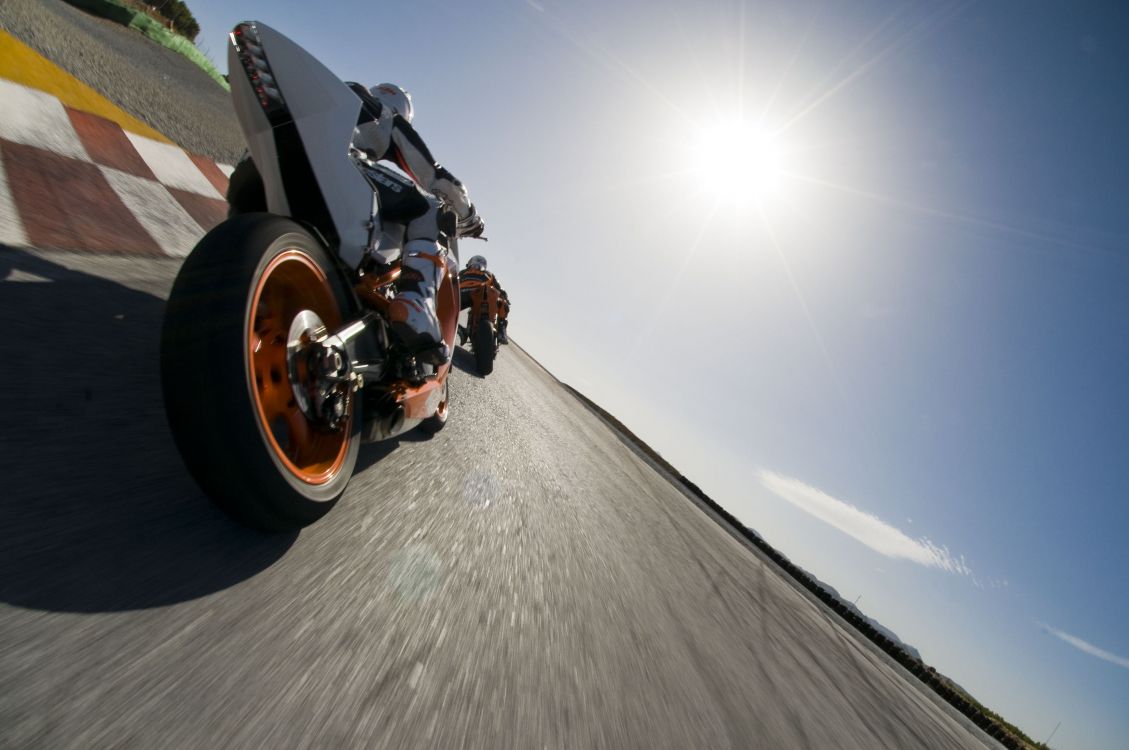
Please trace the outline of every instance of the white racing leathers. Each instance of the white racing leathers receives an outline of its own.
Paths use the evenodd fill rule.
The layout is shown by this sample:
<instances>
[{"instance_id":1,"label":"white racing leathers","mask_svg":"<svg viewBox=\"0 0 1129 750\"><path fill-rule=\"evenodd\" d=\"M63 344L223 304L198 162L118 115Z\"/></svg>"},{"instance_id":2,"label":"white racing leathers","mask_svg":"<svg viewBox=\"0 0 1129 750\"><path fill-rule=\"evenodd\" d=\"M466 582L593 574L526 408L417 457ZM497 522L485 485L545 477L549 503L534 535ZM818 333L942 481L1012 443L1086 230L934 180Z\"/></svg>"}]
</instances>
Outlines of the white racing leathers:
<instances>
[{"instance_id":1,"label":"white racing leathers","mask_svg":"<svg viewBox=\"0 0 1129 750\"><path fill-rule=\"evenodd\" d=\"M396 332L407 347L422 351L442 344L436 309L436 293L446 267L438 242L439 230L438 222L439 196L453 208L461 220L473 211L465 187L448 171L437 163L421 138L406 120L382 105L360 85L349 84L365 103L354 133L353 145L374 159L392 162L412 178L414 183L392 169L379 169L373 176L377 185L382 222L400 224L405 227L401 280L390 312ZM384 263L395 259L373 249L377 260Z\"/></svg>"}]
</instances>

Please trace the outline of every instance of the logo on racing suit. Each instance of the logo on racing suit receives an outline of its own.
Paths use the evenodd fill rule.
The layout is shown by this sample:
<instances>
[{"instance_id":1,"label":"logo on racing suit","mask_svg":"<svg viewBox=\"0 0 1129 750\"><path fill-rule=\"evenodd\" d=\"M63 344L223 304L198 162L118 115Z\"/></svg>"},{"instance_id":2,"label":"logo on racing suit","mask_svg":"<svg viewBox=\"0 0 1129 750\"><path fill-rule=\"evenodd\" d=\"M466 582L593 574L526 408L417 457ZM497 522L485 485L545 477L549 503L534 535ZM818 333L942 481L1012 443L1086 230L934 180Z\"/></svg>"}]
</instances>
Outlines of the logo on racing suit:
<instances>
[{"instance_id":1,"label":"logo on racing suit","mask_svg":"<svg viewBox=\"0 0 1129 750\"><path fill-rule=\"evenodd\" d=\"M404 185L380 171L374 169L368 171L369 175L378 183L383 186L389 188L392 192L399 193L404 189Z\"/></svg>"}]
</instances>

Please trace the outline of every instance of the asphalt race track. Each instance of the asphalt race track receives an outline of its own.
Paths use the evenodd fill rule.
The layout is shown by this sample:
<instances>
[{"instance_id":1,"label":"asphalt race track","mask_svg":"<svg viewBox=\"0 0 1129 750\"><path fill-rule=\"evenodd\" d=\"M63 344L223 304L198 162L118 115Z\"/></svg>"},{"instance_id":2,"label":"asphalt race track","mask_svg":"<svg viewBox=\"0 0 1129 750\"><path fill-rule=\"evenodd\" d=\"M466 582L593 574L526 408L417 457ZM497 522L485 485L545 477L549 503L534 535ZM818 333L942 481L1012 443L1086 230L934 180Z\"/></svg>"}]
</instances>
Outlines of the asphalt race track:
<instances>
[{"instance_id":1,"label":"asphalt race track","mask_svg":"<svg viewBox=\"0 0 1129 750\"><path fill-rule=\"evenodd\" d=\"M55 0L10 0L0 4L0 26L29 45L27 52L6 41L9 98L37 108L38 120L14 105L0 121L0 240L20 247L0 246L0 415L0 748L357 747L984 748L981 736L958 719L694 504L516 346L504 347L488 380L475 375L470 354L459 351L452 381L452 416L445 431L364 447L349 491L328 517L301 533L265 535L242 528L214 509L187 475L167 430L158 383L158 340L164 301L181 260L127 254L146 238L127 232L127 220L157 212L149 199L192 212L178 245L169 239L170 212L136 228L154 233L152 256L186 250L210 224L200 207L207 184L186 195L177 166L205 169L199 157L230 162L242 146L230 123L208 113L226 110L226 98L191 66L133 34ZM30 187L44 159L151 197L115 213L103 199L57 207L43 196L96 193L94 183ZM104 221L122 246L50 245L35 241L65 217L79 243ZM47 57L109 99L87 111L65 74L24 75ZM150 124L189 153L141 141L117 108ZM104 134L77 165L75 143L92 130ZM35 245L88 250L81 254L28 250ZM28 121L59 128L28 133Z\"/></svg>"},{"instance_id":2,"label":"asphalt race track","mask_svg":"<svg viewBox=\"0 0 1129 750\"><path fill-rule=\"evenodd\" d=\"M55 254L5 248L0 249L0 347L3 479L0 519L0 747L540 747L981 748L982 743L688 500L515 345L502 349L493 376L479 379L466 352L458 352L450 424L434 439L418 434L363 448L358 470L342 502L322 521L297 535L269 536L241 529L211 507L187 475L168 433L160 400L157 353L163 303L179 261Z\"/></svg>"}]
</instances>

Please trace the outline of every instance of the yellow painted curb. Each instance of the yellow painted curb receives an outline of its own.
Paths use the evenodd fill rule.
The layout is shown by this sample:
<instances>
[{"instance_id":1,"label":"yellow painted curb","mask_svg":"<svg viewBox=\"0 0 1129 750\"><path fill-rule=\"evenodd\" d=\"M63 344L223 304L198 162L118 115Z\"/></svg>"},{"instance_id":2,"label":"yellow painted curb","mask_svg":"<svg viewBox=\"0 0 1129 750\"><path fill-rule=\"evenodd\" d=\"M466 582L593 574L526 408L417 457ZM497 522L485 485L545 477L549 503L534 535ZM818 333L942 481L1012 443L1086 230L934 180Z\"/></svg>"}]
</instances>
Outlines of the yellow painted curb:
<instances>
[{"instance_id":1,"label":"yellow painted curb","mask_svg":"<svg viewBox=\"0 0 1129 750\"><path fill-rule=\"evenodd\" d=\"M56 97L66 106L94 114L116 123L127 131L165 143L173 143L171 140L141 121L128 114L96 91L9 34L0 29L0 76L16 83L43 91Z\"/></svg>"}]
</instances>

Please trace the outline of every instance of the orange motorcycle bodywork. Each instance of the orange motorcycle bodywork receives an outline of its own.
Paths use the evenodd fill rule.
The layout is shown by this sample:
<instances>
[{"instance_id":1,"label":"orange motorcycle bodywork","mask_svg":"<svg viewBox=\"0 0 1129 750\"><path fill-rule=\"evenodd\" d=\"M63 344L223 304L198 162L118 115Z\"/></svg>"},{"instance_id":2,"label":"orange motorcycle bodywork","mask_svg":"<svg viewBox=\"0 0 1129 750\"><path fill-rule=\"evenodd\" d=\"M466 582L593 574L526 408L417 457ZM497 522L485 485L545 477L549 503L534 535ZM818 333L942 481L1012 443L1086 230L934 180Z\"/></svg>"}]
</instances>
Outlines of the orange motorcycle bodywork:
<instances>
[{"instance_id":1,"label":"orange motorcycle bodywork","mask_svg":"<svg viewBox=\"0 0 1129 750\"><path fill-rule=\"evenodd\" d=\"M467 326L468 330L474 330L477 323L484 316L490 321L491 325L496 327L498 317L500 294L495 286L489 283L477 280L462 280L460 284L460 292L470 294L470 305Z\"/></svg>"},{"instance_id":2,"label":"orange motorcycle bodywork","mask_svg":"<svg viewBox=\"0 0 1129 750\"><path fill-rule=\"evenodd\" d=\"M415 384L404 380L389 383L388 390L403 409L405 423L396 433L405 431L415 424L434 415L441 406L447 380L451 370L451 362L437 368L435 375L422 383ZM445 260L446 268L437 291L437 310L442 336L449 349L453 350L457 333L460 302L457 275L453 262L449 258ZM377 279L358 283L354 291L366 304L387 316L392 296L389 292L392 285L401 275L398 266Z\"/></svg>"}]
</instances>

